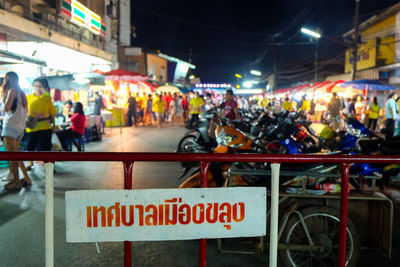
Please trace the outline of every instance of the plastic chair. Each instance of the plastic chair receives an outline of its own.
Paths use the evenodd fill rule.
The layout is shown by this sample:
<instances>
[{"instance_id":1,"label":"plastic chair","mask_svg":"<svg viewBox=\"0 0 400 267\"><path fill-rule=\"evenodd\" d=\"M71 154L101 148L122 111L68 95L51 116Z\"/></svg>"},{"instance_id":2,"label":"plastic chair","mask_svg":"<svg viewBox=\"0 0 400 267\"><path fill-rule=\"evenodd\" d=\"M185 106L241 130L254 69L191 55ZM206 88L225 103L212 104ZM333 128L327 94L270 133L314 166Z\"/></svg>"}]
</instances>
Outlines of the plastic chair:
<instances>
[{"instance_id":1,"label":"plastic chair","mask_svg":"<svg viewBox=\"0 0 400 267\"><path fill-rule=\"evenodd\" d=\"M68 151L72 151L73 140L76 140L79 145L80 145L81 149L81 151L85 151L84 143L84 139L82 135L81 137L77 138L71 138L66 140L67 145L68 149Z\"/></svg>"}]
</instances>

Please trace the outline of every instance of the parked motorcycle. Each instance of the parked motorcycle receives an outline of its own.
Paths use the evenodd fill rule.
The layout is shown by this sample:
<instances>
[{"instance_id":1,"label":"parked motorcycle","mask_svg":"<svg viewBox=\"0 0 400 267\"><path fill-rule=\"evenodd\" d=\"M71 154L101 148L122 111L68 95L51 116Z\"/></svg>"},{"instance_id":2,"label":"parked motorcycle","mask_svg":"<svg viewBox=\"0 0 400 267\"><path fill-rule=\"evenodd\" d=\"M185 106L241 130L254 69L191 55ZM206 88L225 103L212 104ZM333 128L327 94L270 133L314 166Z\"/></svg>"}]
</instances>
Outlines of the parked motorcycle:
<instances>
[{"instance_id":1,"label":"parked motorcycle","mask_svg":"<svg viewBox=\"0 0 400 267\"><path fill-rule=\"evenodd\" d=\"M282 233L279 243L280 253L284 266L315 266L315 264L331 265L337 257L339 222L339 211L332 207L326 207L320 206L316 203L308 204L309 199L302 202L288 198L280 203L280 217ZM231 185L238 186L258 185L265 186L271 178L267 175L260 175L255 179L256 175L246 174L237 174L231 175L232 169L252 172L256 170L264 171L269 169L267 165L256 163L210 163L209 171L207 177L209 187L218 187ZM216 133L218 146L214 149L214 153L269 153L263 135L256 137L250 134L243 132L235 127L233 123L219 118ZM359 255L360 243L358 231L351 219L349 217L347 227L347 266L355 266ZM199 171L181 183L180 188L191 188L200 186L201 175ZM286 123L291 125L292 121L287 119ZM284 133L281 138L288 137ZM298 129L298 125L294 123L295 128ZM278 136L277 132L273 133Z\"/></svg>"}]
</instances>

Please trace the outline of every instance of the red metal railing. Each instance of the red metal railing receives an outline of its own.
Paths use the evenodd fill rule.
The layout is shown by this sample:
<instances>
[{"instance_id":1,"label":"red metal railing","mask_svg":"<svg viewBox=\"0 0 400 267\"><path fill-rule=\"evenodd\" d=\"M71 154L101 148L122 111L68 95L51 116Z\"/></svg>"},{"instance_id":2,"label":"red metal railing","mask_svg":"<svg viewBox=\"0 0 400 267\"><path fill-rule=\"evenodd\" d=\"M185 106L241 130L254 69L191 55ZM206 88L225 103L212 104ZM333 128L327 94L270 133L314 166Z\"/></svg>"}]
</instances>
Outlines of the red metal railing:
<instances>
[{"instance_id":1,"label":"red metal railing","mask_svg":"<svg viewBox=\"0 0 400 267\"><path fill-rule=\"evenodd\" d=\"M310 163L314 162L327 163L334 163L341 164L342 176L341 181L342 185L340 205L340 222L339 243L338 266L344 267L346 259L346 238L347 216L348 182L350 163L364 163L383 164L400 163L400 156L370 156L348 155L270 155L248 154L200 154L166 153L139 153L105 152L100 153L90 152L2 152L0 155L0 160L38 160L46 162L65 161L121 161L124 165L124 189L132 189L132 174L134 162L139 161L181 162L199 162L201 169L201 187L207 187L207 173L210 162L251 162L286 163ZM124 266L131 266L132 262L132 243L129 241L124 241ZM206 266L206 239L201 239L199 243L199 266Z\"/></svg>"}]
</instances>

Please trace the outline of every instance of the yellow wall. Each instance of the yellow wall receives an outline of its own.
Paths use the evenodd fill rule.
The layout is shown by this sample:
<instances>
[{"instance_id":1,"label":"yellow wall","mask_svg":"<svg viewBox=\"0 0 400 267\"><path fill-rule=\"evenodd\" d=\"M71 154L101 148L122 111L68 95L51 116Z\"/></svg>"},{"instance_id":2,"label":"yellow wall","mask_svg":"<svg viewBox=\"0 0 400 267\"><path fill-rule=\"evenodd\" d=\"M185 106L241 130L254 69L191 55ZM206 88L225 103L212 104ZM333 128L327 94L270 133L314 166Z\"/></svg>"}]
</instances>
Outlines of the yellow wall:
<instances>
[{"instance_id":1,"label":"yellow wall","mask_svg":"<svg viewBox=\"0 0 400 267\"><path fill-rule=\"evenodd\" d=\"M388 29L393 28L396 24L396 16L394 15L380 22L365 30L361 33L362 37L364 37L368 38L368 35L373 35L378 34L379 37L379 33L382 32L386 31Z\"/></svg>"},{"instance_id":2,"label":"yellow wall","mask_svg":"<svg viewBox=\"0 0 400 267\"><path fill-rule=\"evenodd\" d=\"M155 74L156 75L155 80L160 81L166 82L167 80L167 60L156 55L152 54L147 54L147 73L150 77L151 74ZM152 73L154 66L155 68L155 73ZM161 75L163 75L164 76L162 80L160 80Z\"/></svg>"},{"instance_id":3,"label":"yellow wall","mask_svg":"<svg viewBox=\"0 0 400 267\"><path fill-rule=\"evenodd\" d=\"M393 36L389 36L381 38L380 46L379 44L378 51L377 60L384 60L384 65L386 65L393 64L395 60L395 37Z\"/></svg>"},{"instance_id":4,"label":"yellow wall","mask_svg":"<svg viewBox=\"0 0 400 267\"><path fill-rule=\"evenodd\" d=\"M375 40L370 40L365 44L360 45L357 51L357 70L360 70L370 68L375 66L376 64L376 44ZM349 60L353 58L353 49L349 49L346 51L345 60L345 73L346 73L350 72L353 66L352 59L351 61Z\"/></svg>"},{"instance_id":5,"label":"yellow wall","mask_svg":"<svg viewBox=\"0 0 400 267\"><path fill-rule=\"evenodd\" d=\"M374 25L363 31L361 34L363 42L358 48L357 65L357 70L361 70L370 68L374 67L378 65L386 65L393 64L395 60L395 38L393 34L393 31L396 24L396 16L392 16ZM345 73L349 73L352 68L352 54L352 49L347 49L345 57ZM381 39L377 50L377 38Z\"/></svg>"}]
</instances>

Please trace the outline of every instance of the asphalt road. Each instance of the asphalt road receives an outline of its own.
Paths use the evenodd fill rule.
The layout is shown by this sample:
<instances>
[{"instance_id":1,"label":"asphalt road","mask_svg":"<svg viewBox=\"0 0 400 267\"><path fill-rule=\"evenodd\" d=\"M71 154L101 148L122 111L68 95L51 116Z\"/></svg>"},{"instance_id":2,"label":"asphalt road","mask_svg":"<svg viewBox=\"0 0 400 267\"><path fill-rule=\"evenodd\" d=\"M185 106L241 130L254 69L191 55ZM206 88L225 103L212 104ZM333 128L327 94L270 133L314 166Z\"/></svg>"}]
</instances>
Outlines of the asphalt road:
<instances>
[{"instance_id":1,"label":"asphalt road","mask_svg":"<svg viewBox=\"0 0 400 267\"><path fill-rule=\"evenodd\" d=\"M55 266L123 266L123 243L99 243L97 251L95 243L67 243L65 235L65 192L70 190L97 189L123 189L123 172L122 163L74 162L57 162L55 166L55 261ZM0 266L44 266L44 176L43 169L39 166L29 173L33 180L33 186L15 193L10 193L2 189L5 183L0 181ZM102 152L106 151L127 152L173 152L186 129L168 126L162 129L156 128L123 128L121 134L119 128L106 129L106 136L102 142L90 143L86 145L86 151ZM198 241L140 242L133 242L133 266L197 266L198 258ZM181 181L175 178L182 172L179 163L135 163L133 175L133 188L176 188ZM268 262L268 251L258 255L231 254L217 253L217 240L208 240L207 254L208 266L266 266ZM372 251L363 251L361 258L360 266L400 266L400 245L398 239L394 238L394 247L393 260L385 259L380 253ZM254 239L244 241L224 240L224 249L228 246L245 248L253 250L255 245ZM0 169L0 174L6 171Z\"/></svg>"}]
</instances>

